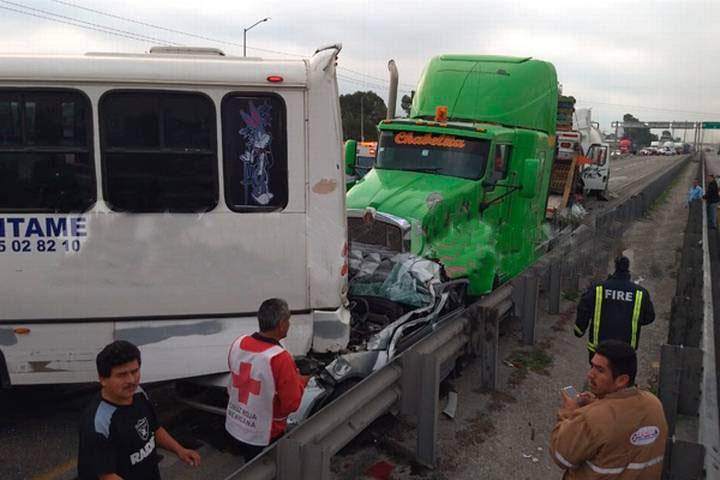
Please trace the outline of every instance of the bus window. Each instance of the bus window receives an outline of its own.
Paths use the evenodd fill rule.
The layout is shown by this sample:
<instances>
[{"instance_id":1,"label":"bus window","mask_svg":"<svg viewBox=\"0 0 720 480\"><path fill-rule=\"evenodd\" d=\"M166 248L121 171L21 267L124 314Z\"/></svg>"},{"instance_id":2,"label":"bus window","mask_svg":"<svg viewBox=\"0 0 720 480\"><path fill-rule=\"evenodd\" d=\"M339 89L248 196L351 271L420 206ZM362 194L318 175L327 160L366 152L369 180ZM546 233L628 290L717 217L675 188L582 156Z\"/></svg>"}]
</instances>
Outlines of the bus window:
<instances>
[{"instance_id":1,"label":"bus window","mask_svg":"<svg viewBox=\"0 0 720 480\"><path fill-rule=\"evenodd\" d=\"M132 212L200 212L212 210L218 203L218 180L215 109L212 101L203 94L160 91L119 91L107 92L101 99L99 108L105 199L112 210Z\"/></svg>"},{"instance_id":2,"label":"bus window","mask_svg":"<svg viewBox=\"0 0 720 480\"><path fill-rule=\"evenodd\" d=\"M88 210L96 201L95 173L92 153L91 112L90 102L84 94L73 90L15 89L0 90L0 211L49 212L80 212Z\"/></svg>"},{"instance_id":3,"label":"bus window","mask_svg":"<svg viewBox=\"0 0 720 480\"><path fill-rule=\"evenodd\" d=\"M283 100L275 95L232 93L225 96L222 102L222 111L225 190L226 202L232 210L242 212L260 212L281 210L288 205L288 182L286 116L286 108Z\"/></svg>"}]
</instances>

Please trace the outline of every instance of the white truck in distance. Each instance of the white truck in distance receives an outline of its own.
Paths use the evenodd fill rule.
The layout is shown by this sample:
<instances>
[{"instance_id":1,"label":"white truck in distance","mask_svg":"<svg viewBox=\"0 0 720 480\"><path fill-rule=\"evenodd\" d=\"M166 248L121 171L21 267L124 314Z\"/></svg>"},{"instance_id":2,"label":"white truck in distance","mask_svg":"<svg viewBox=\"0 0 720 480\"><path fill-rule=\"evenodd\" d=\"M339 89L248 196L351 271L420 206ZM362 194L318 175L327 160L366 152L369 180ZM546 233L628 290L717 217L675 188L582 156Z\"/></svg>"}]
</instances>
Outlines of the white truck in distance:
<instances>
[{"instance_id":1,"label":"white truck in distance","mask_svg":"<svg viewBox=\"0 0 720 480\"><path fill-rule=\"evenodd\" d=\"M591 109L576 109L575 116L575 130L579 132L581 136L580 144L584 155L590 162L581 167L581 176L584 192L590 194L595 193L599 199L607 199L609 179L609 165L610 145L604 141L597 122L593 122Z\"/></svg>"}]
</instances>

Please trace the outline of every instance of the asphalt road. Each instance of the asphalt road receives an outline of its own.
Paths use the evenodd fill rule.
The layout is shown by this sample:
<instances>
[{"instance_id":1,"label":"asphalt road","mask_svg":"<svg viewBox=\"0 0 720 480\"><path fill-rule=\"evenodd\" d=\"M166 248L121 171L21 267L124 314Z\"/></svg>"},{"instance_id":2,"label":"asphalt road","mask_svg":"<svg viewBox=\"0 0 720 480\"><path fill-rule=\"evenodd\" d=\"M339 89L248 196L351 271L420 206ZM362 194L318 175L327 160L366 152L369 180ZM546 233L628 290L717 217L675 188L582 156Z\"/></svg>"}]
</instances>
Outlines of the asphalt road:
<instances>
[{"instance_id":1,"label":"asphalt road","mask_svg":"<svg viewBox=\"0 0 720 480\"><path fill-rule=\"evenodd\" d=\"M17 388L0 392L0 480L68 480L74 478L77 449L77 421L83 408L96 393L95 385L71 386L48 386ZM187 447L198 448L203 458L202 468L192 469L176 461L172 454L166 454L160 464L164 480L181 479L208 479L223 478L243 465L243 452L237 449L224 432L223 418L187 409L176 400L173 385L165 384L148 388L163 423ZM611 160L610 195L616 197L632 189L633 185L642 184L643 180L660 172L681 160L685 156L661 157L656 156L640 157L632 156ZM602 209L605 202L593 202L593 209Z\"/></svg>"},{"instance_id":2,"label":"asphalt road","mask_svg":"<svg viewBox=\"0 0 720 480\"><path fill-rule=\"evenodd\" d=\"M96 385L75 386L38 386L17 388L0 392L0 480L68 480L75 479L78 429L78 420L83 409L97 392ZM174 386L170 383L145 386L154 403L162 424L186 447L198 449L202 457L202 468L193 469L179 462L173 454L160 451L163 457L160 464L163 479L206 479L224 478L244 464L243 450L237 447L224 431L224 418L214 415L189 409L177 401Z\"/></svg>"},{"instance_id":3,"label":"asphalt road","mask_svg":"<svg viewBox=\"0 0 720 480\"><path fill-rule=\"evenodd\" d=\"M686 157L686 155L675 155L673 156L631 156L623 157L611 160L609 186L610 194L620 194L631 185L638 183L644 183L638 181L654 174L665 170Z\"/></svg>"}]
</instances>

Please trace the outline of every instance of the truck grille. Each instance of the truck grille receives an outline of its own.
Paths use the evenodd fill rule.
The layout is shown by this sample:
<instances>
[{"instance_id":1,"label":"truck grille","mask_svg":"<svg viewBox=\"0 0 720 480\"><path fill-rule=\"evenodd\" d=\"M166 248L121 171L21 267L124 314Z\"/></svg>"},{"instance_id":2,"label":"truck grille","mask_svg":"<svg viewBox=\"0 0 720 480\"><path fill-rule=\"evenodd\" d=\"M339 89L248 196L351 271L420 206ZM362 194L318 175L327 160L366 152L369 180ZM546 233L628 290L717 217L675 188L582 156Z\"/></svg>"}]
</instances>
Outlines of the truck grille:
<instances>
[{"instance_id":1,"label":"truck grille","mask_svg":"<svg viewBox=\"0 0 720 480\"><path fill-rule=\"evenodd\" d=\"M397 252L403 251L403 234L399 226L387 223L377 220L371 223L365 223L362 218L354 218L348 218L348 231L350 243L357 242L367 244L382 246Z\"/></svg>"}]
</instances>

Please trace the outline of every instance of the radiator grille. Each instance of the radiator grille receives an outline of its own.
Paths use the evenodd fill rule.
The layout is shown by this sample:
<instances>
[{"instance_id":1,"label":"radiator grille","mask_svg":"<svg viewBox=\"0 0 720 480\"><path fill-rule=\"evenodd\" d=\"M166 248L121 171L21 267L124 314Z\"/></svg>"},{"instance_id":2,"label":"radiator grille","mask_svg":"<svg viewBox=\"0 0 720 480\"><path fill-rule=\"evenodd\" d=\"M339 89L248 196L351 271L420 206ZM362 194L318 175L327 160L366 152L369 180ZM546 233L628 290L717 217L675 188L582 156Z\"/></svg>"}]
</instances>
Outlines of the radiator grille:
<instances>
[{"instance_id":1,"label":"radiator grille","mask_svg":"<svg viewBox=\"0 0 720 480\"><path fill-rule=\"evenodd\" d=\"M401 228L399 226L376 220L371 223L365 223L362 218L348 218L348 232L351 243L356 242L367 244L382 246L394 251L403 251L403 237Z\"/></svg>"}]
</instances>

